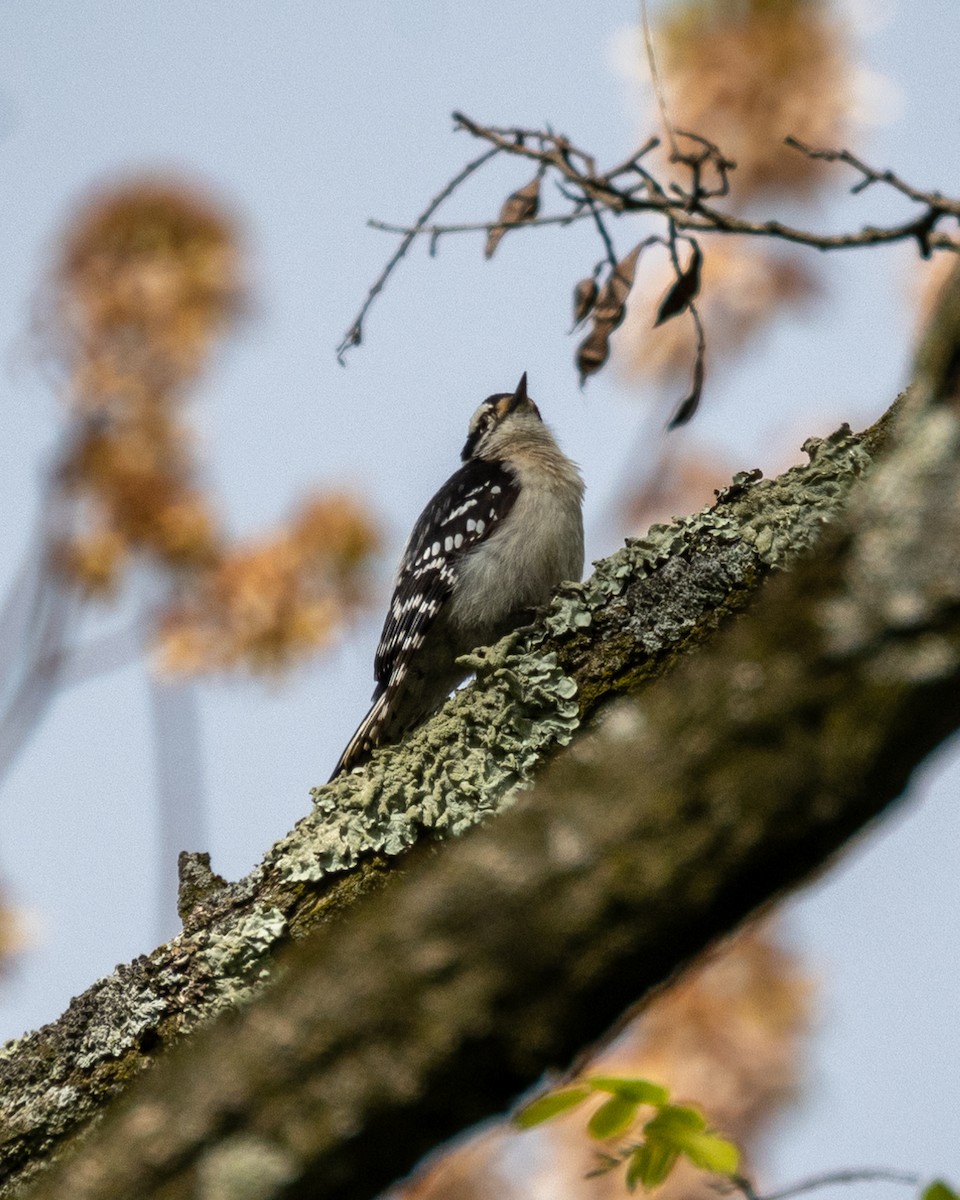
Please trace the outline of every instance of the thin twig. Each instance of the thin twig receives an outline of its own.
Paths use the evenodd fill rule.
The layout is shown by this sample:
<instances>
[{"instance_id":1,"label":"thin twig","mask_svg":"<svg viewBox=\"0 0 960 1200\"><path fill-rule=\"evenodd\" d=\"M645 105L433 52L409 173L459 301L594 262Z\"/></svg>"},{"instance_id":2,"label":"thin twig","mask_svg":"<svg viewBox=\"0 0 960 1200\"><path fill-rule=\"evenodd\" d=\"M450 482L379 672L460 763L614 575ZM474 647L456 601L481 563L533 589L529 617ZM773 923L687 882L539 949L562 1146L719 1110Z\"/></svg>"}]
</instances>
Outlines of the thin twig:
<instances>
[{"instance_id":1,"label":"thin twig","mask_svg":"<svg viewBox=\"0 0 960 1200\"><path fill-rule=\"evenodd\" d=\"M843 234L819 233L787 225L779 221L750 221L702 204L698 205L693 216L685 210L685 202L679 198L661 201L650 199L638 201L624 193L624 203L616 208L607 205L610 215L620 216L633 212L651 212L673 217L679 230L700 234L731 234L782 240L824 251L847 249L919 240L928 217L884 227L865 226L855 233ZM591 215L588 210L535 218L526 222L506 223L497 221L436 225L405 226L374 220L368 222L369 227L411 238L422 236L437 238L450 234L484 232L502 225L506 228L572 224ZM960 253L960 241L945 234L933 234L926 239L930 249ZM391 259L391 269L397 263Z\"/></svg>"},{"instance_id":2,"label":"thin twig","mask_svg":"<svg viewBox=\"0 0 960 1200\"><path fill-rule=\"evenodd\" d=\"M886 184L913 201L934 208L943 213L960 217L960 202L943 196L939 191L924 191L914 188L889 169L879 170L872 167L848 150L819 149L809 146L796 137L789 136L784 139L786 144L812 159L830 162L841 162L860 172L864 178L850 189L856 194L875 183Z\"/></svg>"},{"instance_id":3,"label":"thin twig","mask_svg":"<svg viewBox=\"0 0 960 1200\"><path fill-rule=\"evenodd\" d=\"M749 1181L742 1177L735 1177L733 1181L738 1189L750 1200L790 1200L794 1197L831 1186L871 1182L887 1182L916 1187L920 1181L918 1176L911 1173L882 1168L866 1168L864 1169L847 1169L815 1175L779 1191L767 1194L758 1194L753 1188Z\"/></svg>"},{"instance_id":4,"label":"thin twig","mask_svg":"<svg viewBox=\"0 0 960 1200\"><path fill-rule=\"evenodd\" d=\"M525 157L542 164L554 167L562 177L588 194L593 195L611 208L616 208L618 199L623 194L603 176L597 174L592 156L576 147L565 137L544 131L536 132L518 128L504 129L483 126L458 111L452 115L456 126L514 156ZM578 169L571 160L575 157L582 159L586 166L585 170ZM539 149L526 145L528 139L537 140Z\"/></svg>"},{"instance_id":5,"label":"thin twig","mask_svg":"<svg viewBox=\"0 0 960 1200\"><path fill-rule=\"evenodd\" d=\"M676 155L678 151L675 133L669 118L662 85L662 80L658 69L648 13L646 0L640 0L641 25L643 33L648 64L662 123L670 143L672 155Z\"/></svg>"},{"instance_id":6,"label":"thin twig","mask_svg":"<svg viewBox=\"0 0 960 1200\"><path fill-rule=\"evenodd\" d=\"M661 144L661 139L654 135L649 138L639 149L621 163L605 173L604 177L608 182L620 175L636 169L637 162Z\"/></svg>"},{"instance_id":7,"label":"thin twig","mask_svg":"<svg viewBox=\"0 0 960 1200\"><path fill-rule=\"evenodd\" d=\"M716 143L694 132L677 129L676 134L693 142L700 149L687 153L674 149L670 162L687 166L691 174L691 186L686 190L671 182L670 190L684 200L688 210L693 211L704 198L722 198L729 194L729 173L737 164L723 155ZM718 187L705 187L702 182L703 167L710 164L717 173L720 183Z\"/></svg>"},{"instance_id":8,"label":"thin twig","mask_svg":"<svg viewBox=\"0 0 960 1200\"><path fill-rule=\"evenodd\" d=\"M853 234L820 234L789 226L776 220L755 222L742 219L701 204L697 208L695 216L674 215L678 228L699 233L721 233L765 237L787 241L823 251L858 248L921 239L924 229L929 227L929 214L921 218L888 227L865 226ZM926 238L926 244L932 249L941 249L956 253L960 251L960 242L942 233Z\"/></svg>"},{"instance_id":9,"label":"thin twig","mask_svg":"<svg viewBox=\"0 0 960 1200\"><path fill-rule=\"evenodd\" d=\"M406 231L400 244L369 291L358 313L336 350L338 362L344 366L344 355L349 348L361 344L363 329L363 322L375 298L383 288L389 276L406 253L413 241L439 206L475 171L499 153L500 147L494 147L470 162L434 197L412 227Z\"/></svg>"},{"instance_id":10,"label":"thin twig","mask_svg":"<svg viewBox=\"0 0 960 1200\"><path fill-rule=\"evenodd\" d=\"M563 226L582 220L591 216L589 209L585 208L581 211L534 218L529 220L514 222L495 221L414 227L399 225L373 219L367 220L367 227L394 234L436 238L453 233L488 232L496 228L510 229L557 225Z\"/></svg>"},{"instance_id":11,"label":"thin twig","mask_svg":"<svg viewBox=\"0 0 960 1200\"><path fill-rule=\"evenodd\" d=\"M598 205L591 197L587 197L586 202L606 251L606 257L613 271L617 271L617 256L612 241L604 223Z\"/></svg>"}]
</instances>

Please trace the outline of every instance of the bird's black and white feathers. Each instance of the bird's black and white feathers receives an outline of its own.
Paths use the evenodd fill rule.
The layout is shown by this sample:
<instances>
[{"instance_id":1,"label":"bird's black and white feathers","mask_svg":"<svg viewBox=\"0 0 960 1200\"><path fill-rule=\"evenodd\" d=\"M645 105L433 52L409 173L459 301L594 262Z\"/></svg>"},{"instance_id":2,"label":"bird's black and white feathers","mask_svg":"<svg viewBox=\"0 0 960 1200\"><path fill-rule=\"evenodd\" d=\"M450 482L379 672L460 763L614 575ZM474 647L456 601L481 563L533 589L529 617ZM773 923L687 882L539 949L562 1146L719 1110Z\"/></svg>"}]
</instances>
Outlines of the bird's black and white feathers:
<instances>
[{"instance_id":1,"label":"bird's black and white feathers","mask_svg":"<svg viewBox=\"0 0 960 1200\"><path fill-rule=\"evenodd\" d=\"M375 656L375 677L379 691L400 680L411 657L422 644L429 628L454 591L460 560L493 533L511 510L520 490L515 476L501 463L471 458L438 491L419 518L405 548L397 574L396 587Z\"/></svg>"},{"instance_id":2,"label":"bird's black and white feathers","mask_svg":"<svg viewBox=\"0 0 960 1200\"><path fill-rule=\"evenodd\" d=\"M399 739L405 732L426 718L466 675L454 660L476 647L496 640L527 617L560 581L581 575L583 552L581 505L583 485L575 466L561 452L526 394L526 375L514 393L492 395L474 412L462 456L464 463L434 496L416 522L401 558L395 588L376 653L374 704L342 755L333 776L362 763L376 747Z\"/></svg>"}]
</instances>

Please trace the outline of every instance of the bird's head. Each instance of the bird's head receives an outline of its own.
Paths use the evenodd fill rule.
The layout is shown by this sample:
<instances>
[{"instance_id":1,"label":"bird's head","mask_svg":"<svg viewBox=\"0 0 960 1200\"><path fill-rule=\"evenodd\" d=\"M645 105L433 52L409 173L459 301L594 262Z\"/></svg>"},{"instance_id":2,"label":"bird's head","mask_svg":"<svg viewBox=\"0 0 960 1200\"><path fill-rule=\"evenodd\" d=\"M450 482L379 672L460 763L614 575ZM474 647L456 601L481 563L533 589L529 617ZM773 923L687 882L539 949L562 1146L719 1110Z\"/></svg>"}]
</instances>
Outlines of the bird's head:
<instances>
[{"instance_id":1,"label":"bird's head","mask_svg":"<svg viewBox=\"0 0 960 1200\"><path fill-rule=\"evenodd\" d=\"M508 429L530 428L542 425L542 419L538 407L527 395L527 377L525 371L514 393L500 393L489 396L476 410L470 419L467 439L461 454L462 461L484 456Z\"/></svg>"}]
</instances>

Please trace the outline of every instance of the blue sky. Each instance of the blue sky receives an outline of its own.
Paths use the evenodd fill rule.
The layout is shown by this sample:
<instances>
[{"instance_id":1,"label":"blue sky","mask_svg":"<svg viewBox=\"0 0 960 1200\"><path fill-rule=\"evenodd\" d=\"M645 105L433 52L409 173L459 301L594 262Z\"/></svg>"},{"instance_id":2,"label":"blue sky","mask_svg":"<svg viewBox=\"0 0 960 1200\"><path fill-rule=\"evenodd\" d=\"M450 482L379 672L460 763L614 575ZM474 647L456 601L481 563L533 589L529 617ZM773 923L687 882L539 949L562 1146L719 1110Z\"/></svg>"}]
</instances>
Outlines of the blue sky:
<instances>
[{"instance_id":1,"label":"blue sky","mask_svg":"<svg viewBox=\"0 0 960 1200\"><path fill-rule=\"evenodd\" d=\"M435 262L420 247L392 280L368 320L365 345L340 369L332 352L393 243L364 225L368 217L405 221L475 152L467 137L450 133L453 108L494 123L553 124L606 160L620 159L646 132L612 49L637 11L613 0L542 5L372 2L166 3L15 1L0 8L0 241L5 285L0 296L0 523L4 548L0 584L10 579L29 539L39 476L59 430L59 402L33 360L30 326L36 289L65 216L91 186L140 169L170 169L204 182L234 208L245 230L255 290L254 310L198 393L195 410L212 486L238 534L269 528L308 487L348 484L369 496L387 532L384 583L411 521L455 463L469 412L485 395L511 386L526 368L532 393L587 477L588 560L612 550L619 534L603 520L618 483L654 460L667 410L609 370L578 391L567 332L570 286L596 259L588 230L512 235L487 265L479 237L445 241ZM770 1174L781 1181L831 1166L886 1165L959 1175L960 1047L955 1004L960 971L957 758L948 748L921 772L899 813L868 833L847 857L790 905L789 934L821 978L821 1015L804 1098L771 1143ZM14 903L32 914L32 946L0 985L0 1032L6 1037L58 1015L74 992L156 942L155 895L174 886L158 866L149 697L138 665L64 692L20 759L0 798L0 876ZM907 377L911 326L909 253L895 250L826 260L827 293L800 323L776 325L742 367L714 379L695 425L673 436L741 467L776 467L806 435L869 422L887 406ZM306 808L309 787L325 778L369 698L377 612L342 645L277 688L239 681L204 685L198 691L213 866L230 877L243 874ZM951 0L865 6L862 60L887 81L884 120L867 138L864 152L917 184L957 192L960 11ZM526 177L500 164L451 207L453 216L484 219ZM806 218L835 228L889 212L878 196L837 202Z\"/></svg>"}]
</instances>

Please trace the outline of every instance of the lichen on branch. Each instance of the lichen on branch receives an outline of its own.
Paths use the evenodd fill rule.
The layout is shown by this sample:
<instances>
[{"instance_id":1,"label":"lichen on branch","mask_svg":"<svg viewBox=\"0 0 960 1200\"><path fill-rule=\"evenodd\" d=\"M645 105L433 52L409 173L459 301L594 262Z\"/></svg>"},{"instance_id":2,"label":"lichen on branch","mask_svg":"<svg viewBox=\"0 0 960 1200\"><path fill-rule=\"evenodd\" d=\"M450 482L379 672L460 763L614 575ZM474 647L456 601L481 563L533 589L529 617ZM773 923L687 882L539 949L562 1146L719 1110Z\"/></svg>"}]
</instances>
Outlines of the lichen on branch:
<instances>
[{"instance_id":1,"label":"lichen on branch","mask_svg":"<svg viewBox=\"0 0 960 1200\"><path fill-rule=\"evenodd\" d=\"M365 768L315 791L311 812L240 882L184 891L195 902L184 909L184 932L78 997L59 1021L8 1046L0 1058L0 1119L7 1134L0 1152L0 1180L11 1181L42 1164L73 1129L100 1112L109 1099L163 1049L226 1008L245 1004L263 987L278 949L348 910L358 898L383 885L410 846L458 833L511 805L540 769L609 698L643 686L710 637L725 617L746 607L767 575L813 547L823 526L834 519L882 440L883 424L861 436L846 431L806 444L810 462L770 481L739 475L710 509L650 531L601 563L587 582L562 588L540 623L472 657L478 677L405 743L379 752Z\"/></svg>"}]
</instances>

